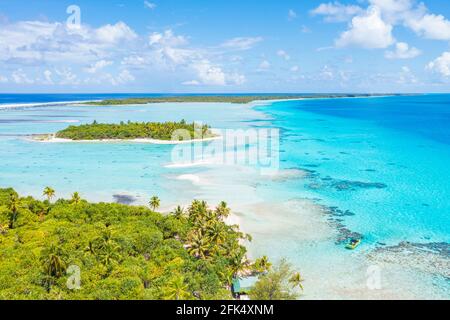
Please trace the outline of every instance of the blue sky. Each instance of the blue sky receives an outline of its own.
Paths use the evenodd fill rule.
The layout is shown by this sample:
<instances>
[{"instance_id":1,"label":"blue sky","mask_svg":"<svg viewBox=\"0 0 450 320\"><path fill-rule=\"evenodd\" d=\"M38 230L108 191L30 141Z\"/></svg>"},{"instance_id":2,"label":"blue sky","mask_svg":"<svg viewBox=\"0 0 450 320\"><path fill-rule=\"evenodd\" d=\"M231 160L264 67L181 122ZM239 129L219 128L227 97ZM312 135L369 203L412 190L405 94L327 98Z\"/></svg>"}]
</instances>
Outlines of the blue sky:
<instances>
[{"instance_id":1,"label":"blue sky","mask_svg":"<svg viewBox=\"0 0 450 320\"><path fill-rule=\"evenodd\" d=\"M450 92L450 2L438 0L352 0L330 1L302 0L267 1L147 0L108 1L20 0L0 0L0 92L270 92Z\"/></svg>"}]
</instances>

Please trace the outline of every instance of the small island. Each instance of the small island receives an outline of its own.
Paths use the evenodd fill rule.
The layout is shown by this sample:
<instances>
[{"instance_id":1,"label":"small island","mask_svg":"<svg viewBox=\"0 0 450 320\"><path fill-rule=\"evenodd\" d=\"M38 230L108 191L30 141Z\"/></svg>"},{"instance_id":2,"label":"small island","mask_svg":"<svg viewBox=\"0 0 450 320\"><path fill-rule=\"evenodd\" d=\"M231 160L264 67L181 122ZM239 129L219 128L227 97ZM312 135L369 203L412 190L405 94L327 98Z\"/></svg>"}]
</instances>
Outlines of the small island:
<instances>
[{"instance_id":1,"label":"small island","mask_svg":"<svg viewBox=\"0 0 450 320\"><path fill-rule=\"evenodd\" d=\"M54 134L48 134L34 135L33 140L44 142L87 141L120 141L125 140L155 143L178 143L211 140L220 138L219 134L214 133L209 125L203 124L201 125L195 122L187 123L184 119L179 122L122 122L115 124L109 124L99 123L95 121L93 123L75 126L70 126Z\"/></svg>"}]
</instances>

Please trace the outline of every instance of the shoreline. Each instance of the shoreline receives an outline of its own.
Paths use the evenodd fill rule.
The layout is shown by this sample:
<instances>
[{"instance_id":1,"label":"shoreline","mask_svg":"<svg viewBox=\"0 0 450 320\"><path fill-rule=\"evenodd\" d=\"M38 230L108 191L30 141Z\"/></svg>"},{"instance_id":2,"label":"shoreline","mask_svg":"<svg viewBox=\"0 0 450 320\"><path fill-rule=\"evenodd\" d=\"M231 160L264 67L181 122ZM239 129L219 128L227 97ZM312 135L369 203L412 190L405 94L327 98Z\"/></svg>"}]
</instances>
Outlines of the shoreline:
<instances>
[{"instance_id":1,"label":"shoreline","mask_svg":"<svg viewBox=\"0 0 450 320\"><path fill-rule=\"evenodd\" d=\"M177 141L171 140L163 140L147 138L129 139L105 139L101 140L97 139L93 140L74 140L70 139L58 138L54 134L42 135L37 135L29 137L28 136L28 140L36 142L45 143L120 143L124 142L129 143L141 143L163 145L173 145L186 144L200 142L205 142L219 140L224 138L220 135L216 135L218 136L199 139L194 139ZM46 138L40 139L41 136L46 136Z\"/></svg>"}]
</instances>

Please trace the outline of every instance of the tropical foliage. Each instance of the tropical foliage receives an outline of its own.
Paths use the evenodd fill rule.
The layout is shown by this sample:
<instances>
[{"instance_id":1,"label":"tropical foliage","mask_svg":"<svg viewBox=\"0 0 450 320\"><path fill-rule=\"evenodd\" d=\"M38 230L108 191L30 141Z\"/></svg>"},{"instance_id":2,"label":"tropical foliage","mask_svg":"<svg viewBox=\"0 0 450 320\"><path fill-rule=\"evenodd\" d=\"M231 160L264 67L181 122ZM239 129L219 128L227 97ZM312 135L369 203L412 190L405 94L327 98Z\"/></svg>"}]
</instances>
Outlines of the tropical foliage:
<instances>
[{"instance_id":1,"label":"tropical foliage","mask_svg":"<svg viewBox=\"0 0 450 320\"><path fill-rule=\"evenodd\" d=\"M238 227L225 224L224 217L228 215L229 209L224 202L215 209L209 208L206 202L194 200L187 210L177 207L172 214L163 215L143 206L130 206L114 203L90 203L74 193L71 200L59 199L53 202L37 200L31 197L21 197L12 189L0 189L0 299L231 299L230 284L233 278L252 271L252 263L248 261L245 247L241 244L250 237L239 231ZM68 285L75 282L69 270L75 267L80 269L79 288ZM45 192L47 198L55 192Z\"/></svg>"},{"instance_id":2,"label":"tropical foliage","mask_svg":"<svg viewBox=\"0 0 450 320\"><path fill-rule=\"evenodd\" d=\"M95 121L91 124L87 124L76 126L71 126L56 133L56 138L61 138L75 140L95 140L118 139L145 139L172 140L175 136L178 140L200 138L208 138L214 136L208 125L200 125L196 123L187 123L184 119L179 122L123 122L116 124L102 124Z\"/></svg>"},{"instance_id":3,"label":"tropical foliage","mask_svg":"<svg viewBox=\"0 0 450 320\"><path fill-rule=\"evenodd\" d=\"M281 260L277 265L269 268L269 271L261 275L253 287L250 293L251 300L293 300L298 299L300 295L299 288L303 291L302 281L304 281L298 272L294 272L291 265L285 260Z\"/></svg>"}]
</instances>

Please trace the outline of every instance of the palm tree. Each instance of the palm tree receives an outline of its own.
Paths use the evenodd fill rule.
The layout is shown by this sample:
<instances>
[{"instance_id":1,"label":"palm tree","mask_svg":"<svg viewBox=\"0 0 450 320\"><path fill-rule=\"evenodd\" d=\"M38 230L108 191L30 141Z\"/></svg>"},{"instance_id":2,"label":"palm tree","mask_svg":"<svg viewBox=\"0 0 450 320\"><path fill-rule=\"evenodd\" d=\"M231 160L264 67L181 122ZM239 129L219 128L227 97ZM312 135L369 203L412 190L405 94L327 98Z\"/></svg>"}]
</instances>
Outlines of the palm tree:
<instances>
[{"instance_id":1,"label":"palm tree","mask_svg":"<svg viewBox=\"0 0 450 320\"><path fill-rule=\"evenodd\" d=\"M150 200L149 204L153 211L154 211L158 208L160 207L160 200L157 196L153 196Z\"/></svg>"},{"instance_id":2,"label":"palm tree","mask_svg":"<svg viewBox=\"0 0 450 320\"><path fill-rule=\"evenodd\" d=\"M266 272L270 269L272 265L269 261L268 257L267 256L263 256L255 261L254 268L255 266L255 271L262 273Z\"/></svg>"},{"instance_id":3,"label":"palm tree","mask_svg":"<svg viewBox=\"0 0 450 320\"><path fill-rule=\"evenodd\" d=\"M212 241L211 242L219 245L223 243L226 239L227 234L225 228L224 224L216 221L216 222L210 224L207 228L208 240Z\"/></svg>"},{"instance_id":4,"label":"palm tree","mask_svg":"<svg viewBox=\"0 0 450 320\"><path fill-rule=\"evenodd\" d=\"M21 204L20 200L16 194L12 193L10 196L8 207L8 208L12 213L12 214L9 225L9 226L12 230L17 219L18 213L18 212L21 206Z\"/></svg>"},{"instance_id":5,"label":"palm tree","mask_svg":"<svg viewBox=\"0 0 450 320\"><path fill-rule=\"evenodd\" d=\"M304 288L302 284L302 283L304 280L299 272L297 272L292 275L292 276L289 280L289 281L292 285L295 289L295 287L299 287L303 292Z\"/></svg>"},{"instance_id":6,"label":"palm tree","mask_svg":"<svg viewBox=\"0 0 450 320\"><path fill-rule=\"evenodd\" d=\"M164 299L169 300L186 300L192 297L191 293L188 291L189 287L184 282L184 278L180 276L176 277L176 278L169 282L167 287L163 288L163 293Z\"/></svg>"},{"instance_id":7,"label":"palm tree","mask_svg":"<svg viewBox=\"0 0 450 320\"><path fill-rule=\"evenodd\" d=\"M181 206L177 206L172 213L175 217L179 219L183 217L184 215L184 210Z\"/></svg>"},{"instance_id":8,"label":"palm tree","mask_svg":"<svg viewBox=\"0 0 450 320\"><path fill-rule=\"evenodd\" d=\"M43 192L43 195L47 197L47 198L50 203L51 199L55 196L55 190L50 187L46 187Z\"/></svg>"},{"instance_id":9,"label":"palm tree","mask_svg":"<svg viewBox=\"0 0 450 320\"><path fill-rule=\"evenodd\" d=\"M54 277L58 278L62 276L65 271L67 266L63 258L63 253L62 249L52 244L49 248L43 250L40 260L43 265L46 275L50 277Z\"/></svg>"},{"instance_id":10,"label":"palm tree","mask_svg":"<svg viewBox=\"0 0 450 320\"><path fill-rule=\"evenodd\" d=\"M226 219L230 215L231 211L230 207L229 209L226 202L223 201L217 206L215 211L218 217L218 218L222 219Z\"/></svg>"},{"instance_id":11,"label":"palm tree","mask_svg":"<svg viewBox=\"0 0 450 320\"><path fill-rule=\"evenodd\" d=\"M78 192L74 192L72 195L71 203L74 205L78 205L81 201L81 198Z\"/></svg>"},{"instance_id":12,"label":"palm tree","mask_svg":"<svg viewBox=\"0 0 450 320\"><path fill-rule=\"evenodd\" d=\"M203 235L199 232L196 232L191 235L189 242L189 248L187 249L188 253L197 258L205 259L206 258L208 254L209 246Z\"/></svg>"}]
</instances>

